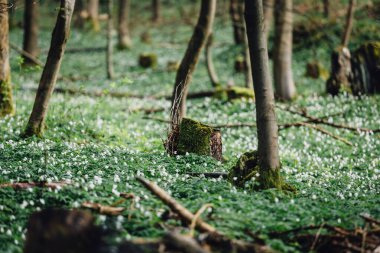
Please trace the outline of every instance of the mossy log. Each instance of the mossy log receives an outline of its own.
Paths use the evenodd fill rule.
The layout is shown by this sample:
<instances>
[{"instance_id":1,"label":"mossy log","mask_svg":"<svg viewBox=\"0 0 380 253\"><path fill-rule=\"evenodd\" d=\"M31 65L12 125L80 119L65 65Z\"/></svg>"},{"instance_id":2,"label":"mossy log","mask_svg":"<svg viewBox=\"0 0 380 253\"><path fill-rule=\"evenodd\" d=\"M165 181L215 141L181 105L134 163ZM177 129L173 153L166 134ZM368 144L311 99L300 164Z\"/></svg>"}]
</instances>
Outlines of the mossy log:
<instances>
[{"instance_id":1,"label":"mossy log","mask_svg":"<svg viewBox=\"0 0 380 253\"><path fill-rule=\"evenodd\" d=\"M213 97L225 100L235 100L244 98L247 99L254 99L254 93L253 89L251 89L243 87L231 86L233 87L223 88L217 88Z\"/></svg>"},{"instance_id":2,"label":"mossy log","mask_svg":"<svg viewBox=\"0 0 380 253\"><path fill-rule=\"evenodd\" d=\"M139 65L144 68L156 68L157 66L157 55L153 53L144 53L139 56Z\"/></svg>"},{"instance_id":3,"label":"mossy log","mask_svg":"<svg viewBox=\"0 0 380 253\"><path fill-rule=\"evenodd\" d=\"M211 127L194 120L187 118L183 118L175 134L177 136L172 139L173 143L167 143L166 148L169 152L168 147L172 147L169 153L174 153L181 154L192 153L200 155L211 156L220 161L224 160L223 159L222 154L222 141L221 134L220 130Z\"/></svg>"}]
</instances>

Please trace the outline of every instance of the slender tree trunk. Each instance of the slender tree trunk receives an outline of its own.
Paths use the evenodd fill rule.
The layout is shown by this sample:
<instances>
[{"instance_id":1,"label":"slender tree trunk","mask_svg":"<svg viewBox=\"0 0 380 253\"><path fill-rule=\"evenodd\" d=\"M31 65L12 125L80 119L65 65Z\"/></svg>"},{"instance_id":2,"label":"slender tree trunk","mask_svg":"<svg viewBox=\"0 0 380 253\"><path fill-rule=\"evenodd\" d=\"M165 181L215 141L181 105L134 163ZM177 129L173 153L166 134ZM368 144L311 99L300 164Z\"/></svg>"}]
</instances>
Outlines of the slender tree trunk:
<instances>
[{"instance_id":1,"label":"slender tree trunk","mask_svg":"<svg viewBox=\"0 0 380 253\"><path fill-rule=\"evenodd\" d=\"M323 0L323 12L325 17L328 18L329 18L330 14L330 1L328 0Z\"/></svg>"},{"instance_id":2,"label":"slender tree trunk","mask_svg":"<svg viewBox=\"0 0 380 253\"><path fill-rule=\"evenodd\" d=\"M350 0L348 10L346 21L346 23L344 33L342 39L342 46L347 48L349 41L352 30L354 15L354 9L356 4L356 0Z\"/></svg>"},{"instance_id":3,"label":"slender tree trunk","mask_svg":"<svg viewBox=\"0 0 380 253\"><path fill-rule=\"evenodd\" d=\"M263 0L264 10L265 29L266 37L268 37L271 29L273 16L274 6L274 1L276 0Z\"/></svg>"},{"instance_id":4,"label":"slender tree trunk","mask_svg":"<svg viewBox=\"0 0 380 253\"><path fill-rule=\"evenodd\" d=\"M25 136L30 136L34 135L41 136L43 131L50 98L53 92L56 81L58 76L61 63L68 38L69 37L71 20L75 3L75 0L61 0L61 3L55 27L52 34L51 44L46 62L40 81L35 100L32 112L29 119L25 132Z\"/></svg>"},{"instance_id":5,"label":"slender tree trunk","mask_svg":"<svg viewBox=\"0 0 380 253\"><path fill-rule=\"evenodd\" d=\"M178 126L182 119L186 114L186 100L188 87L191 80L192 74L198 62L200 53L205 44L208 37L211 31L212 26L215 14L216 4L216 0L201 0L201 8L198 22L195 28L187 49L177 72L172 98L172 108L171 117L172 127Z\"/></svg>"},{"instance_id":6,"label":"slender tree trunk","mask_svg":"<svg viewBox=\"0 0 380 253\"><path fill-rule=\"evenodd\" d=\"M25 0L24 19L24 31L23 50L27 52L37 59L38 55L38 32L39 28L38 24L38 20L39 12L38 14L39 6L38 1L30 0ZM24 63L27 65L35 65L35 63L28 58L24 58Z\"/></svg>"},{"instance_id":7,"label":"slender tree trunk","mask_svg":"<svg viewBox=\"0 0 380 253\"><path fill-rule=\"evenodd\" d=\"M235 44L240 45L244 45L245 38L244 21L244 0L230 0L230 14L233 27L234 38Z\"/></svg>"},{"instance_id":8,"label":"slender tree trunk","mask_svg":"<svg viewBox=\"0 0 380 253\"><path fill-rule=\"evenodd\" d=\"M92 24L93 30L97 32L100 31L99 14L99 0L88 0L88 12L89 18Z\"/></svg>"},{"instance_id":9,"label":"slender tree trunk","mask_svg":"<svg viewBox=\"0 0 380 253\"><path fill-rule=\"evenodd\" d=\"M160 9L160 0L152 0L152 21L156 23L157 22L159 21L161 16Z\"/></svg>"},{"instance_id":10,"label":"slender tree trunk","mask_svg":"<svg viewBox=\"0 0 380 253\"><path fill-rule=\"evenodd\" d=\"M84 0L76 0L76 4L74 10L74 26L81 29L83 28L85 23L85 19L83 16L83 12L85 11L85 7ZM25 0L27 1L29 0Z\"/></svg>"},{"instance_id":11,"label":"slender tree trunk","mask_svg":"<svg viewBox=\"0 0 380 253\"><path fill-rule=\"evenodd\" d=\"M109 79L113 79L114 75L113 64L112 56L113 56L112 34L113 26L113 0L108 0L108 13L107 32L107 51L106 55L107 71L107 78Z\"/></svg>"},{"instance_id":12,"label":"slender tree trunk","mask_svg":"<svg viewBox=\"0 0 380 253\"><path fill-rule=\"evenodd\" d=\"M207 40L207 42L205 48L205 55L207 70L213 87L217 87L220 85L218 77L214 67L211 49L212 47L213 39L213 35L211 32Z\"/></svg>"},{"instance_id":13,"label":"slender tree trunk","mask_svg":"<svg viewBox=\"0 0 380 253\"><path fill-rule=\"evenodd\" d=\"M275 32L274 59L273 65L274 75L274 79L276 91L277 96L281 99L285 100L289 100L293 99L296 95L296 91L294 82L293 78L292 67L292 35L293 19L291 10L293 9L292 0L276 0L276 17L275 24L276 28Z\"/></svg>"},{"instance_id":14,"label":"slender tree trunk","mask_svg":"<svg viewBox=\"0 0 380 253\"><path fill-rule=\"evenodd\" d=\"M119 49L126 49L131 47L132 43L130 37L128 24L129 22L130 2L130 0L119 0L118 21L118 45Z\"/></svg>"},{"instance_id":15,"label":"slender tree trunk","mask_svg":"<svg viewBox=\"0 0 380 253\"><path fill-rule=\"evenodd\" d=\"M0 11L0 117L7 115L12 115L14 112L13 98L12 93L11 78L11 74L9 60L9 18L8 11L6 8ZM8 6L8 0L0 0L0 6Z\"/></svg>"},{"instance_id":16,"label":"slender tree trunk","mask_svg":"<svg viewBox=\"0 0 380 253\"><path fill-rule=\"evenodd\" d=\"M245 34L244 50L245 60L246 69L245 70L245 78L246 88L252 89L253 91L253 84L252 69L250 55L249 49L248 40L246 33L246 28L244 28Z\"/></svg>"},{"instance_id":17,"label":"slender tree trunk","mask_svg":"<svg viewBox=\"0 0 380 253\"><path fill-rule=\"evenodd\" d=\"M278 146L278 129L275 111L275 105L268 63L268 57L267 40L264 31L263 5L261 0L245 0L245 19L251 59L255 59L255 63L252 67L256 104L257 131L258 135L258 150L260 173L259 179L262 188L281 188L279 149Z\"/></svg>"}]
</instances>

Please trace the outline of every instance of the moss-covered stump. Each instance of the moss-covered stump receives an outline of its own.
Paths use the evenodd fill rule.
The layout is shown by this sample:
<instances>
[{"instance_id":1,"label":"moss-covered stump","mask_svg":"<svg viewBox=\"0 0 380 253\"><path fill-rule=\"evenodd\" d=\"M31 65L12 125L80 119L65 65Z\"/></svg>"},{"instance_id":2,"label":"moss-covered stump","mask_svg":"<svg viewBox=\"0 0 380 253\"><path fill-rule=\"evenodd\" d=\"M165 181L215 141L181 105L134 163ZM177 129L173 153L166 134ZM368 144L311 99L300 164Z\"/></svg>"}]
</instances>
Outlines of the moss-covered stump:
<instances>
[{"instance_id":1,"label":"moss-covered stump","mask_svg":"<svg viewBox=\"0 0 380 253\"><path fill-rule=\"evenodd\" d=\"M327 80L329 76L329 74L328 72L323 66L320 62L316 61L312 61L312 62L307 63L305 76L308 77L315 79L319 79L320 78L324 80Z\"/></svg>"},{"instance_id":2,"label":"moss-covered stump","mask_svg":"<svg viewBox=\"0 0 380 253\"><path fill-rule=\"evenodd\" d=\"M139 65L144 68L156 68L157 66L157 55L153 53L144 53L139 56Z\"/></svg>"},{"instance_id":3,"label":"moss-covered stump","mask_svg":"<svg viewBox=\"0 0 380 253\"><path fill-rule=\"evenodd\" d=\"M240 55L235 58L234 68L236 72L241 73L245 72L247 68L247 65L245 59L243 55Z\"/></svg>"},{"instance_id":4,"label":"moss-covered stump","mask_svg":"<svg viewBox=\"0 0 380 253\"><path fill-rule=\"evenodd\" d=\"M177 150L177 154L195 153L194 154L202 155L211 156L220 161L223 159L222 154L222 143L221 134L219 130L206 125L194 120L187 118L183 118L179 127Z\"/></svg>"},{"instance_id":5,"label":"moss-covered stump","mask_svg":"<svg viewBox=\"0 0 380 253\"><path fill-rule=\"evenodd\" d=\"M253 190L257 190L275 188L286 191L293 192L296 190L292 186L284 182L284 181L280 174L280 168L268 170L261 169L259 165L259 159L257 151L250 151L241 155L241 156L236 163L230 170L228 176L228 180L234 185L242 188L247 187Z\"/></svg>"},{"instance_id":6,"label":"moss-covered stump","mask_svg":"<svg viewBox=\"0 0 380 253\"><path fill-rule=\"evenodd\" d=\"M330 77L326 83L326 92L334 96L338 94L339 92L344 91L350 92L350 85L349 81L351 73L351 54L347 47L340 47L333 52L331 56L331 70Z\"/></svg>"},{"instance_id":7,"label":"moss-covered stump","mask_svg":"<svg viewBox=\"0 0 380 253\"><path fill-rule=\"evenodd\" d=\"M254 91L251 89L243 87L231 86L233 87L223 88L217 88L215 93L215 97L220 99L227 100L235 100L244 98L247 99L254 99Z\"/></svg>"},{"instance_id":8,"label":"moss-covered stump","mask_svg":"<svg viewBox=\"0 0 380 253\"><path fill-rule=\"evenodd\" d=\"M350 84L351 91L354 95L365 94L371 94L380 93L380 42L371 42L361 45L352 55L351 65L352 69L352 78Z\"/></svg>"},{"instance_id":9,"label":"moss-covered stump","mask_svg":"<svg viewBox=\"0 0 380 253\"><path fill-rule=\"evenodd\" d=\"M14 106L13 101L12 89L11 84L9 80L3 80L5 81L0 81L0 117L3 117L7 115L13 115L15 110Z\"/></svg>"}]
</instances>

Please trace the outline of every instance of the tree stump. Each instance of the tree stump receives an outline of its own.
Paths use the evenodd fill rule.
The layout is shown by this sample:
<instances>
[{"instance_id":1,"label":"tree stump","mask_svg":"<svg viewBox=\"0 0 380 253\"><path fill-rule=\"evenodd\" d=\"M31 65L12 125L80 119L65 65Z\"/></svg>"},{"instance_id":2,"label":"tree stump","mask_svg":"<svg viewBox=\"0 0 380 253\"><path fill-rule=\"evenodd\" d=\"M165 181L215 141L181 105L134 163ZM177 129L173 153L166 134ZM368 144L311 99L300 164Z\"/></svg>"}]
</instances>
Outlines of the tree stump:
<instances>
[{"instance_id":1,"label":"tree stump","mask_svg":"<svg viewBox=\"0 0 380 253\"><path fill-rule=\"evenodd\" d=\"M144 53L139 56L139 65L144 68L153 68L157 67L157 55L153 53Z\"/></svg>"},{"instance_id":2,"label":"tree stump","mask_svg":"<svg viewBox=\"0 0 380 253\"><path fill-rule=\"evenodd\" d=\"M331 60L331 72L330 77L327 81L326 86L327 93L332 95L336 95L342 90L346 91L350 91L349 84L350 77L352 72L351 69L351 55L349 49L345 47L341 47L336 50L332 53Z\"/></svg>"},{"instance_id":3,"label":"tree stump","mask_svg":"<svg viewBox=\"0 0 380 253\"><path fill-rule=\"evenodd\" d=\"M103 238L103 234L99 228L94 225L94 218L89 212L76 210L72 211L60 209L49 209L35 213L30 216L27 227L27 233L24 251L24 253L51 253L49 252L62 253L70 252L73 253L87 253L100 252L104 243L102 239Z\"/></svg>"},{"instance_id":4,"label":"tree stump","mask_svg":"<svg viewBox=\"0 0 380 253\"><path fill-rule=\"evenodd\" d=\"M313 79L317 79L322 78L320 79L327 80L329 76L329 74L327 70L326 70L320 62L316 61L312 61L308 63L307 63L305 76Z\"/></svg>"},{"instance_id":5,"label":"tree stump","mask_svg":"<svg viewBox=\"0 0 380 253\"><path fill-rule=\"evenodd\" d=\"M222 154L222 141L221 134L220 130L201 123L197 121L187 118L183 118L179 126L175 128L169 136L173 137L168 139L165 145L166 150L171 154L181 154L192 153L196 154L201 155L211 156L220 161L224 160L223 159Z\"/></svg>"}]
</instances>

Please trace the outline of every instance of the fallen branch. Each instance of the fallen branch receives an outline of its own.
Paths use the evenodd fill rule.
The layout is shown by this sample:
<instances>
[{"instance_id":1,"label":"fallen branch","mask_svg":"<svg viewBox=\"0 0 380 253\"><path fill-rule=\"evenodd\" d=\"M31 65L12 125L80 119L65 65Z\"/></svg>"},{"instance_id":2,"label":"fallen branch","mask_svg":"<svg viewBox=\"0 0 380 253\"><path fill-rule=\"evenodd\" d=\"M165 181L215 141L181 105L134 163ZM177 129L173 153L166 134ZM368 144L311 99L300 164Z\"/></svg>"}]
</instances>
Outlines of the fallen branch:
<instances>
[{"instance_id":1,"label":"fallen branch","mask_svg":"<svg viewBox=\"0 0 380 253\"><path fill-rule=\"evenodd\" d=\"M38 59L29 53L20 48L16 45L10 42L9 43L10 47L20 54L24 57L26 58L35 64L41 67L44 67L44 64Z\"/></svg>"},{"instance_id":2,"label":"fallen branch","mask_svg":"<svg viewBox=\"0 0 380 253\"><path fill-rule=\"evenodd\" d=\"M161 188L154 183L151 182L144 178L140 177L136 177L137 180L141 183L150 191L155 195L164 203L169 206L169 207L173 212L177 214L185 221L190 224L194 220L195 216L194 214L177 202L166 192ZM196 224L196 228L197 228L203 232L207 232L218 233L215 228L201 220L202 219L197 219Z\"/></svg>"},{"instance_id":3,"label":"fallen branch","mask_svg":"<svg viewBox=\"0 0 380 253\"><path fill-rule=\"evenodd\" d=\"M98 47L82 48L70 48L65 50L65 54L69 53L70 54L81 53L98 52L104 52L106 51L106 47L102 46L104 47Z\"/></svg>"},{"instance_id":4,"label":"fallen branch","mask_svg":"<svg viewBox=\"0 0 380 253\"><path fill-rule=\"evenodd\" d=\"M196 172L192 172L188 173L185 174L196 177L203 176L207 178L219 178L221 177L225 179L226 177L227 179L228 173L226 172L198 172L200 173Z\"/></svg>"},{"instance_id":5,"label":"fallen branch","mask_svg":"<svg viewBox=\"0 0 380 253\"><path fill-rule=\"evenodd\" d=\"M100 213L101 214L114 216L119 215L126 209L122 207L119 207L107 206L96 203L90 202L83 202L81 206L85 208L91 209Z\"/></svg>"},{"instance_id":6,"label":"fallen branch","mask_svg":"<svg viewBox=\"0 0 380 253\"><path fill-rule=\"evenodd\" d=\"M51 183L45 182L24 182L8 183L0 184L0 188L7 188L9 187L15 189L26 189L35 187L44 188L57 189L61 188L70 184L70 182L64 181L59 181L57 182L49 182Z\"/></svg>"}]
</instances>

